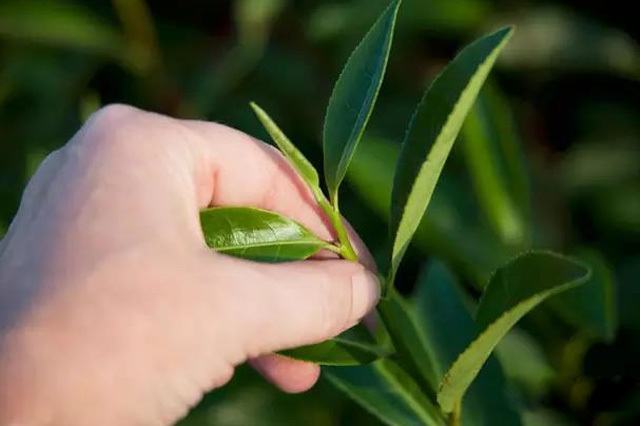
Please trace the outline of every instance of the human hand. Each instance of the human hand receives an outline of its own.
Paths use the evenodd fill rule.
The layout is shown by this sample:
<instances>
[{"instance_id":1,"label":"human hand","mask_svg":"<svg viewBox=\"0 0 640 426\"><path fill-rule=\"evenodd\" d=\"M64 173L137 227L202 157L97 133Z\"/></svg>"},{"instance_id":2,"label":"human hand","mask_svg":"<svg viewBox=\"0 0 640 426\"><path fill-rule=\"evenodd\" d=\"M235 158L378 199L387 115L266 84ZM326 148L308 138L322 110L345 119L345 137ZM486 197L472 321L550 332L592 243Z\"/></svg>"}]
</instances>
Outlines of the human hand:
<instances>
[{"instance_id":1,"label":"human hand","mask_svg":"<svg viewBox=\"0 0 640 426\"><path fill-rule=\"evenodd\" d=\"M241 133L218 124L177 120L123 106L110 106L96 113L65 147L49 156L28 185L18 213L0 247L0 425L166 425L177 420L208 391L226 383L232 376L234 367L248 359L264 375L286 391L304 391L316 382L320 367L272 355L274 351L323 341L354 325L376 305L379 291L376 277L361 265L342 260L314 260L281 264L261 264L220 255L205 247L199 223L199 209L212 205L247 205L275 211L299 221L322 238L332 239L330 227L305 186L277 151Z\"/></svg>"}]
</instances>

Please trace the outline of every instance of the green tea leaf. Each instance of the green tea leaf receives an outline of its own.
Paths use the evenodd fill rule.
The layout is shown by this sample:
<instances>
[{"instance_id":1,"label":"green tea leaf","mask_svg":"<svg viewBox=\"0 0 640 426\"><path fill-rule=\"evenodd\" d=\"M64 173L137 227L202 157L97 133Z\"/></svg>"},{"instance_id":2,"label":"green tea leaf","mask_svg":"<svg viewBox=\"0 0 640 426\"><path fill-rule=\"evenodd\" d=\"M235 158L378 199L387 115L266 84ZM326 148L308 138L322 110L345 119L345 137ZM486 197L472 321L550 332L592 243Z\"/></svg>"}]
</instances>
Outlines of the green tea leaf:
<instances>
[{"instance_id":1,"label":"green tea leaf","mask_svg":"<svg viewBox=\"0 0 640 426\"><path fill-rule=\"evenodd\" d=\"M388 295L379 302L378 311L383 320L395 349L395 357L421 386L424 392L435 399L438 381L434 368L431 362L432 358L429 353L425 342L419 332L408 302L398 293L392 289Z\"/></svg>"},{"instance_id":2,"label":"green tea leaf","mask_svg":"<svg viewBox=\"0 0 640 426\"><path fill-rule=\"evenodd\" d=\"M475 337L475 323L466 306L461 289L456 286L455 279L442 262L433 260L419 276L415 297L415 315L420 337L426 344L436 376L436 388L454 361ZM469 390L462 408L462 424L468 426L520 425L519 414L514 410L507 392L507 384L499 364L494 358L490 357Z\"/></svg>"},{"instance_id":3,"label":"green tea leaf","mask_svg":"<svg viewBox=\"0 0 640 426\"><path fill-rule=\"evenodd\" d=\"M593 250L587 250L577 253L577 257L591 265L593 272L590 279L583 285L571 292L559 295L551 301L551 307L563 318L582 329L591 335L608 342L614 338L617 325L617 308L615 292L614 275L604 258L601 254Z\"/></svg>"},{"instance_id":4,"label":"green tea leaf","mask_svg":"<svg viewBox=\"0 0 640 426\"><path fill-rule=\"evenodd\" d=\"M335 86L328 105L324 127L324 164L325 176L331 200L336 200L338 188L345 175L357 145L363 133L374 106L385 72L392 41L396 18L401 0L394 0L388 7L354 51L348 60Z\"/></svg>"},{"instance_id":5,"label":"green tea leaf","mask_svg":"<svg viewBox=\"0 0 640 426\"><path fill-rule=\"evenodd\" d=\"M453 179L451 175L443 175L433 194L428 210L416 231L414 240L416 247L424 253L435 255L453 265L480 288L485 285L492 272L513 256L494 236L482 221L474 216L477 210L473 208L472 191L465 185ZM399 146L385 139L367 137L358 149L347 174L350 186L368 207L384 221L388 221L391 202L390 196L393 184L393 168L398 157Z\"/></svg>"},{"instance_id":6,"label":"green tea leaf","mask_svg":"<svg viewBox=\"0 0 640 426\"><path fill-rule=\"evenodd\" d=\"M315 192L320 191L319 186L319 179L318 174L315 168L299 150L295 146L281 130L265 111L255 103L251 102L251 106L264 127L270 135L280 150L289 160L298 173Z\"/></svg>"},{"instance_id":7,"label":"green tea leaf","mask_svg":"<svg viewBox=\"0 0 640 426\"><path fill-rule=\"evenodd\" d=\"M476 338L455 361L442 380L438 394L438 401L444 412L450 412L459 404L466 391L495 347L508 331L527 313L550 296L584 283L589 277L591 272L588 267L572 259L551 252L533 251L520 255L496 271L485 290L476 315L476 324L479 331Z\"/></svg>"},{"instance_id":8,"label":"green tea leaf","mask_svg":"<svg viewBox=\"0 0 640 426\"><path fill-rule=\"evenodd\" d=\"M276 213L248 207L219 207L203 210L200 214L201 225L207 245L219 252L251 260L269 262L279 262L306 259L329 245L326 241L321 240L300 224Z\"/></svg>"},{"instance_id":9,"label":"green tea leaf","mask_svg":"<svg viewBox=\"0 0 640 426\"><path fill-rule=\"evenodd\" d=\"M505 28L476 41L461 51L436 79L427 91L411 121L397 165L392 196L390 228L391 248L388 281L392 285L399 264L426 210L445 162L466 116L495 61L513 32L512 28Z\"/></svg>"},{"instance_id":10,"label":"green tea leaf","mask_svg":"<svg viewBox=\"0 0 640 426\"><path fill-rule=\"evenodd\" d=\"M445 423L437 407L426 398L412 378L408 375L393 361L389 359L384 359L372 364L358 367L324 368L323 375L330 382L345 393L365 409L389 426L444 426Z\"/></svg>"},{"instance_id":11,"label":"green tea leaf","mask_svg":"<svg viewBox=\"0 0 640 426\"><path fill-rule=\"evenodd\" d=\"M344 332L338 336L330 340L316 344L280 352L280 354L289 357L308 362L312 362L317 364L331 366L349 366L367 364L389 355L393 352L389 349L379 345L363 325L359 324L358 325Z\"/></svg>"}]
</instances>

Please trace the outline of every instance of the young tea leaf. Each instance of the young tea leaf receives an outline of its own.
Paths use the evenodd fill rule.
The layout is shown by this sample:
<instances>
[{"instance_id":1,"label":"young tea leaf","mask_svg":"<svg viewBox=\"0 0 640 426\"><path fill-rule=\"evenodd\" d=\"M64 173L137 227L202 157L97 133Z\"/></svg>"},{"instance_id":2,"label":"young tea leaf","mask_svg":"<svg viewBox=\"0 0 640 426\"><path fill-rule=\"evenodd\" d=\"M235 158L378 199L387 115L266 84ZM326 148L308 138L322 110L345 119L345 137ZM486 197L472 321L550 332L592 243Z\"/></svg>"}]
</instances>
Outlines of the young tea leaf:
<instances>
[{"instance_id":1,"label":"young tea leaf","mask_svg":"<svg viewBox=\"0 0 640 426\"><path fill-rule=\"evenodd\" d=\"M206 244L219 252L251 260L270 262L279 262L306 259L330 244L320 239L300 224L288 218L272 212L246 207L220 207L203 210L200 214L201 224Z\"/></svg>"},{"instance_id":2,"label":"young tea leaf","mask_svg":"<svg viewBox=\"0 0 640 426\"><path fill-rule=\"evenodd\" d=\"M426 210L445 162L466 116L495 61L514 30L509 27L479 39L461 51L434 81L419 105L411 121L397 165L393 188L390 227L390 235L392 242L388 280L392 284L400 262Z\"/></svg>"},{"instance_id":3,"label":"young tea leaf","mask_svg":"<svg viewBox=\"0 0 640 426\"><path fill-rule=\"evenodd\" d=\"M307 159L295 146L282 131L265 111L255 103L249 103L260 121L280 150L285 155L301 177L302 177L315 193L320 190L318 173L314 167Z\"/></svg>"},{"instance_id":4,"label":"young tea leaf","mask_svg":"<svg viewBox=\"0 0 640 426\"><path fill-rule=\"evenodd\" d=\"M394 0L370 30L348 60L335 86L328 105L324 126L324 163L325 177L331 199L336 200L338 188L344 177L357 145L363 133L374 106L384 75L391 46L396 18L401 0Z\"/></svg>"},{"instance_id":5,"label":"young tea leaf","mask_svg":"<svg viewBox=\"0 0 640 426\"><path fill-rule=\"evenodd\" d=\"M390 349L379 345L363 325L359 324L354 327L344 332L338 336L330 340L313 345L283 351L279 354L303 361L330 366L349 366L367 364L389 355L393 352Z\"/></svg>"},{"instance_id":6,"label":"young tea leaf","mask_svg":"<svg viewBox=\"0 0 640 426\"><path fill-rule=\"evenodd\" d=\"M533 251L520 255L496 271L485 290L476 315L477 337L454 362L442 380L438 394L438 401L443 411L449 413L460 403L466 391L495 347L510 329L527 313L550 296L584 283L592 273L588 267L572 259L551 252Z\"/></svg>"}]
</instances>

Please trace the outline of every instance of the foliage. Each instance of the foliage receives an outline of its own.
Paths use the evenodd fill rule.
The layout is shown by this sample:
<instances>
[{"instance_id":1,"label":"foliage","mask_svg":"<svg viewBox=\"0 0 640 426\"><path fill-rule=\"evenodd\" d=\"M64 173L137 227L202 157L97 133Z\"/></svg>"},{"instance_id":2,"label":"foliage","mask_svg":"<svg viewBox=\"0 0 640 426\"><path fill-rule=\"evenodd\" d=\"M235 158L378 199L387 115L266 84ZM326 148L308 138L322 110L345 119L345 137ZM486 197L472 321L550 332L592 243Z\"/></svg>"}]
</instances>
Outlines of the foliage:
<instances>
[{"instance_id":1,"label":"foliage","mask_svg":"<svg viewBox=\"0 0 640 426\"><path fill-rule=\"evenodd\" d=\"M440 383L460 355L481 334L475 321L479 298L492 277L508 272L519 253L542 247L569 253L590 266L593 274L583 285L555 296L517 324L490 356L462 398L461 420L463 425L526 424L638 424L637 361L640 357L638 307L640 173L638 72L640 60L633 10L586 2L521 2L517 4L475 0L406 0L388 5L388 0L321 1L251 0L188 3L178 10L159 2L107 0L3 0L0 7L0 237L14 215L26 180L45 156L70 138L87 116L105 102L124 102L178 116L222 121L264 139L270 136L311 188L338 231L341 225L338 207L360 233L388 278L393 243L382 229L399 225L391 214L394 171L401 156L415 161L413 179L441 132L435 123L432 136L414 120L416 155L401 146L408 120L425 85L441 72L457 46L500 22L515 22L518 31L502 51L489 78L463 121L459 139L440 167L424 167L432 175L429 203L415 203L425 214L416 214L395 257L399 270L379 308L384 326L373 336L361 327L332 341L294 350L290 355L325 363L322 383L308 395L283 397L242 367L232 384L207 396L184 424L233 426L246 424L309 425L394 424L442 424L455 416L443 416L436 400ZM239 256L245 248L233 248L234 238L295 237L303 246L277 244L243 252L259 260L289 260L328 249L354 259L344 232L337 241L321 241L290 219L253 211L227 229L229 249ZM352 72L335 91L349 100L332 113L325 106L341 63L374 21L378 29L350 60ZM315 166L322 162L323 119L338 125L326 135L334 150L323 166L329 189L326 199ZM246 106L252 98L271 112L291 139L256 105L257 121ZM347 402L329 383L344 391L365 410ZM528 275L518 282L554 284ZM230 212L220 209L218 222ZM362 65L370 76L364 83Z\"/></svg>"}]
</instances>

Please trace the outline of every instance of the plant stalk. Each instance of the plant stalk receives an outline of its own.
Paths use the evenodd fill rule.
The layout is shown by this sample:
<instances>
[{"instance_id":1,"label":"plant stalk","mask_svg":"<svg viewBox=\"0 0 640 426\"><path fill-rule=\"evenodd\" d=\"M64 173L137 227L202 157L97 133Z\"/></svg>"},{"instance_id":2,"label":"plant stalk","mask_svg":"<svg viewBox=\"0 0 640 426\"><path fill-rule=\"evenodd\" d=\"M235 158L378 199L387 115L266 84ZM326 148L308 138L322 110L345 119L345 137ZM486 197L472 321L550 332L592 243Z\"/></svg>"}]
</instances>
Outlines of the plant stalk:
<instances>
[{"instance_id":1,"label":"plant stalk","mask_svg":"<svg viewBox=\"0 0 640 426\"><path fill-rule=\"evenodd\" d=\"M450 414L448 418L448 425L451 426L461 426L461 403L462 402L458 401L453 408L453 410Z\"/></svg>"},{"instance_id":2,"label":"plant stalk","mask_svg":"<svg viewBox=\"0 0 640 426\"><path fill-rule=\"evenodd\" d=\"M345 227L337 205L337 198L334 198L334 205L331 205L323 194L314 191L317 200L320 205L328 216L338 238L340 245L340 254L344 259L356 262L358 262L359 258L352 245Z\"/></svg>"}]
</instances>

